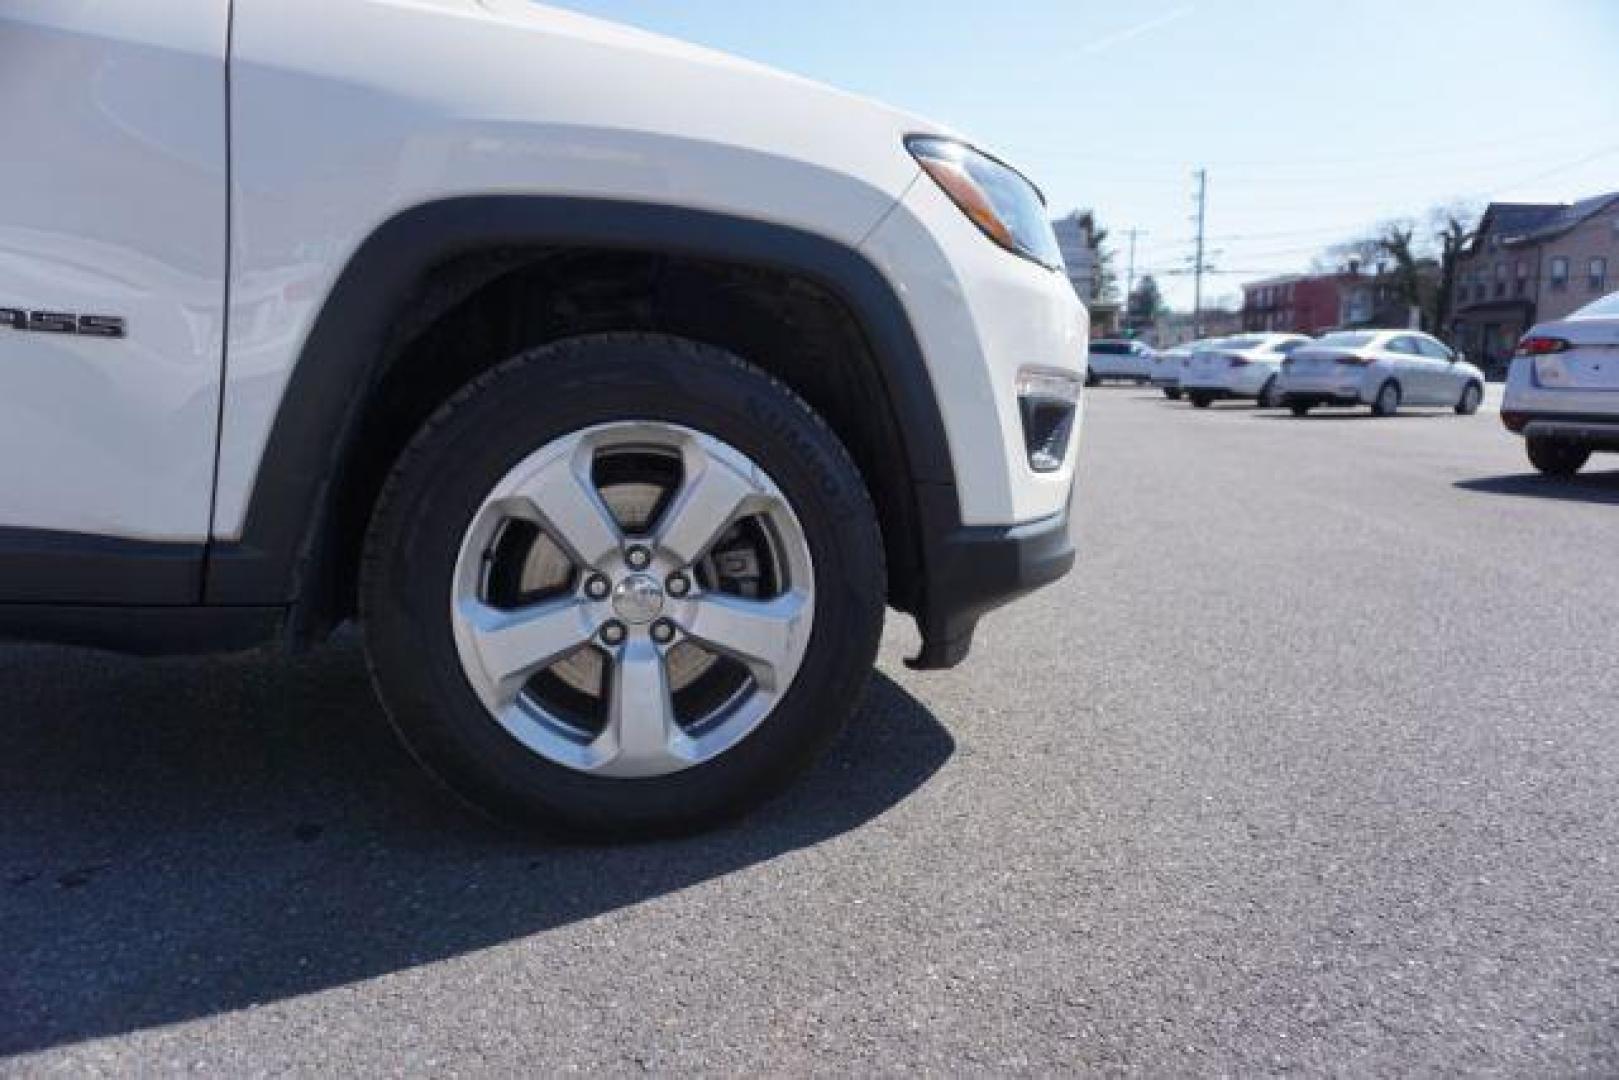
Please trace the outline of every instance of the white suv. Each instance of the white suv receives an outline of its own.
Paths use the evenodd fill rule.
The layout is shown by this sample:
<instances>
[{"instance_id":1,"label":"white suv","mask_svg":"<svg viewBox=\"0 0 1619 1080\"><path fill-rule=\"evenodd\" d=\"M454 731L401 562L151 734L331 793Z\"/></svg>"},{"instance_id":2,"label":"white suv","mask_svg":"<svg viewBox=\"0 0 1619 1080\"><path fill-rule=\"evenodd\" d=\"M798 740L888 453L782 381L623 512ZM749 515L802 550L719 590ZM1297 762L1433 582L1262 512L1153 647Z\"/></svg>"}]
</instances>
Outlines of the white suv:
<instances>
[{"instance_id":1,"label":"white suv","mask_svg":"<svg viewBox=\"0 0 1619 1080\"><path fill-rule=\"evenodd\" d=\"M1374 416L1393 416L1403 405L1448 407L1463 415L1476 414L1484 398L1485 378L1483 372L1432 336L1416 331L1400 330L1335 331L1294 352L1285 365L1276 391L1295 416L1304 416L1314 407L1370 405Z\"/></svg>"},{"instance_id":2,"label":"white suv","mask_svg":"<svg viewBox=\"0 0 1619 1080\"><path fill-rule=\"evenodd\" d=\"M1520 343L1509 373L1502 410L1502 420L1508 429L1524 436L1531 464L1547 475L1570 476L1582 469L1594 451L1619 452L1619 293L1614 293L1559 321L1536 325Z\"/></svg>"},{"instance_id":3,"label":"white suv","mask_svg":"<svg viewBox=\"0 0 1619 1080\"><path fill-rule=\"evenodd\" d=\"M378 690L400 735L431 772L482 809L523 822L619 834L685 828L737 812L784 784L849 716L872 665L887 604L914 615L922 635L916 667L945 668L964 659L980 614L1069 570L1069 518L1088 318L1067 280L1040 192L1013 169L935 125L756 65L521 0L211 0L86 4L22 0L0 9L12 127L0 187L0 635L156 653L306 646L357 617Z\"/></svg>"},{"instance_id":4,"label":"white suv","mask_svg":"<svg viewBox=\"0 0 1619 1080\"><path fill-rule=\"evenodd\" d=\"M1091 342L1089 346L1089 361L1086 385L1096 385L1106 381L1128 382L1139 385L1150 382L1153 376L1154 354L1152 349L1139 341L1103 339Z\"/></svg>"}]
</instances>

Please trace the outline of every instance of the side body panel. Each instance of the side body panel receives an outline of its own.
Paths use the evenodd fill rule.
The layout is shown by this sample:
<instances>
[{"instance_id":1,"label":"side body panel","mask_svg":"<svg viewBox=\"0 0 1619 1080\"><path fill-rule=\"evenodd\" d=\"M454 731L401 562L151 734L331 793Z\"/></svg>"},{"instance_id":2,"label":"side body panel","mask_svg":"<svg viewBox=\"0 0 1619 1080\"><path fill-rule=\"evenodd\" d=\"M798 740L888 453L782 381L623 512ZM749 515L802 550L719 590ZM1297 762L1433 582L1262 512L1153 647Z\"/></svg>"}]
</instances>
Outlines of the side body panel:
<instances>
[{"instance_id":1,"label":"side body panel","mask_svg":"<svg viewBox=\"0 0 1619 1080\"><path fill-rule=\"evenodd\" d=\"M88 534L116 540L99 548L115 564L124 550L134 566L144 564L144 541L202 545L209 533L223 341L227 204L225 86L229 0L166 0L161 4L64 4L56 0L14 0L0 9L0 90L10 132L0 159L0 339L0 532L24 530L45 535L0 548L26 552L22 562L46 575L72 562L62 538ZM180 591L160 590L173 603L196 599L196 575L176 575L165 573L128 586L150 601L155 580L192 582ZM75 599L123 601L116 575L94 574L104 584ZM123 319L123 336L96 336L97 317Z\"/></svg>"},{"instance_id":2,"label":"side body panel","mask_svg":"<svg viewBox=\"0 0 1619 1080\"><path fill-rule=\"evenodd\" d=\"M367 0L236 0L232 61L234 209L232 313L214 535L223 540L242 539L266 446L291 377L329 294L354 255L381 226L415 208L462 197L531 196L707 211L789 227L854 249L919 174L900 141L912 125L897 113L745 63L541 6L519 2Z\"/></svg>"}]
</instances>

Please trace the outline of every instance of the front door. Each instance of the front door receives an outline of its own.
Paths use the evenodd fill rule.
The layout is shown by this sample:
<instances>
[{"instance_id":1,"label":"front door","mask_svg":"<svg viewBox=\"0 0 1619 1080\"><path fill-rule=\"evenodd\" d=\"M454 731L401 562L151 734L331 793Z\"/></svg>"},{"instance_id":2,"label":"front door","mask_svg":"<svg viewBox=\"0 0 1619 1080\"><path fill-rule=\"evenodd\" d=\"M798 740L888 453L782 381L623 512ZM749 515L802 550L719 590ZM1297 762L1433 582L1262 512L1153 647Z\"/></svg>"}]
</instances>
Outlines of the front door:
<instances>
[{"instance_id":1,"label":"front door","mask_svg":"<svg viewBox=\"0 0 1619 1080\"><path fill-rule=\"evenodd\" d=\"M203 543L208 536L222 364L227 212L225 106L226 0L76 3L53 0L11 0L0 9L0 100L5 102L9 131L0 163L0 540L106 551L107 539Z\"/></svg>"}]
</instances>

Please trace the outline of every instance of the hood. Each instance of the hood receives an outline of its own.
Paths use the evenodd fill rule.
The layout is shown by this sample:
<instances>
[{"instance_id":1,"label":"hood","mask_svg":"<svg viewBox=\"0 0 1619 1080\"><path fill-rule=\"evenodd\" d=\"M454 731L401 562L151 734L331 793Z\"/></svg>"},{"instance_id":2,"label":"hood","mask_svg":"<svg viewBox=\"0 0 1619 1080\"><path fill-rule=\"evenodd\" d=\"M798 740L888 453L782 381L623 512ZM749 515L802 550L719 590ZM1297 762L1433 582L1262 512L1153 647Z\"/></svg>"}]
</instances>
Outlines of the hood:
<instances>
[{"instance_id":1,"label":"hood","mask_svg":"<svg viewBox=\"0 0 1619 1080\"><path fill-rule=\"evenodd\" d=\"M841 99L848 107L862 108L886 115L895 127L910 133L961 137L944 125L863 96L731 54L634 27L527 0L425 0L436 5L481 8L496 18L572 38L584 44L643 53L649 57L704 67L716 71L729 71L785 85L795 85L812 96Z\"/></svg>"}]
</instances>

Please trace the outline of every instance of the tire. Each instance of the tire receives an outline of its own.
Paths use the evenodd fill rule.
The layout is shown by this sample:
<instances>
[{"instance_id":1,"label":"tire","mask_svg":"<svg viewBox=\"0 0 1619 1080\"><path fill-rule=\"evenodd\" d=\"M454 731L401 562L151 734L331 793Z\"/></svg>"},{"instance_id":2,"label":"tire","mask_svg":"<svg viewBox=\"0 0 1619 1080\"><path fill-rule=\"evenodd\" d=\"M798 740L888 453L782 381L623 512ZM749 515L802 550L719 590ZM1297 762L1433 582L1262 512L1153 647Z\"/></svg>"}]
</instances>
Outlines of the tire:
<instances>
[{"instance_id":1,"label":"tire","mask_svg":"<svg viewBox=\"0 0 1619 1080\"><path fill-rule=\"evenodd\" d=\"M1577 474L1589 460L1592 452L1587 448L1570 442L1539 438L1528 438L1527 451L1530 462L1540 472L1550 477L1569 478Z\"/></svg>"},{"instance_id":2,"label":"tire","mask_svg":"<svg viewBox=\"0 0 1619 1080\"><path fill-rule=\"evenodd\" d=\"M1310 402L1304 401L1293 401L1287 406L1294 417L1302 418L1308 416L1313 406Z\"/></svg>"},{"instance_id":3,"label":"tire","mask_svg":"<svg viewBox=\"0 0 1619 1080\"><path fill-rule=\"evenodd\" d=\"M1172 401L1179 401L1182 396L1181 390L1174 388L1165 388L1163 391L1165 397Z\"/></svg>"},{"instance_id":4,"label":"tire","mask_svg":"<svg viewBox=\"0 0 1619 1080\"><path fill-rule=\"evenodd\" d=\"M1282 403L1277 394L1278 380L1277 376L1272 376L1261 389L1257 399L1257 407L1267 409L1280 407Z\"/></svg>"},{"instance_id":5,"label":"tire","mask_svg":"<svg viewBox=\"0 0 1619 1080\"><path fill-rule=\"evenodd\" d=\"M1091 370L1087 370L1084 382L1085 387L1095 387L1099 385L1101 380L1097 374Z\"/></svg>"},{"instance_id":6,"label":"tire","mask_svg":"<svg viewBox=\"0 0 1619 1080\"><path fill-rule=\"evenodd\" d=\"M1400 387L1395 381L1389 380L1380 387L1372 406L1373 415L1379 417L1392 417L1397 415L1402 399Z\"/></svg>"},{"instance_id":7,"label":"tire","mask_svg":"<svg viewBox=\"0 0 1619 1080\"><path fill-rule=\"evenodd\" d=\"M1484 393L1483 387L1477 381L1470 381L1464 388L1455 410L1458 415L1470 416L1477 413L1482 404Z\"/></svg>"},{"instance_id":8,"label":"tire","mask_svg":"<svg viewBox=\"0 0 1619 1080\"><path fill-rule=\"evenodd\" d=\"M1205 394L1197 392L1189 392L1187 396L1194 408L1205 409L1209 407L1212 402L1212 398Z\"/></svg>"},{"instance_id":9,"label":"tire","mask_svg":"<svg viewBox=\"0 0 1619 1080\"><path fill-rule=\"evenodd\" d=\"M624 838L689 832L738 815L781 790L844 727L873 668L887 596L882 539L864 480L839 440L805 402L766 373L721 350L659 335L613 334L578 338L526 351L478 378L441 407L402 454L386 482L367 535L360 587L361 619L372 677L396 731L419 762L452 792L494 818L551 833ZM709 678L719 671L742 687L716 709L718 727L686 728L673 692L678 647ZM554 663L540 671L515 644L484 651L510 613L537 613L546 603L569 612L564 636L544 639ZM727 595L715 549L744 535L782 565L772 575L755 569L753 600ZM729 641L760 647L758 653L705 653L697 636L720 626L709 615L749 603L800 606L771 608L771 635L747 637L764 608L746 608L756 621L729 623ZM541 692L595 707L604 719L599 733L569 728L536 702ZM646 475L665 476L670 487L642 508L654 517L622 530L625 512L609 508L618 492L648 490ZM525 579L533 566L565 567L556 598L535 603ZM597 697L561 683L563 667L598 664ZM681 499L694 475L729 484L726 501ZM501 585L517 607L502 608L494 595L514 537L523 580ZM601 478L608 466L656 470L617 489ZM679 561L665 562L674 548L698 551L678 594ZM575 522L542 552L549 520ZM771 656L768 678L734 656ZM621 711L614 703L638 694L656 708ZM624 577L610 593L600 589L622 560ZM780 528L753 525L752 513L773 515ZM643 548L622 539L663 530ZM603 611L624 635L613 649ZM785 582L775 600L763 591L763 581ZM634 574L635 559L658 559Z\"/></svg>"}]
</instances>

